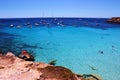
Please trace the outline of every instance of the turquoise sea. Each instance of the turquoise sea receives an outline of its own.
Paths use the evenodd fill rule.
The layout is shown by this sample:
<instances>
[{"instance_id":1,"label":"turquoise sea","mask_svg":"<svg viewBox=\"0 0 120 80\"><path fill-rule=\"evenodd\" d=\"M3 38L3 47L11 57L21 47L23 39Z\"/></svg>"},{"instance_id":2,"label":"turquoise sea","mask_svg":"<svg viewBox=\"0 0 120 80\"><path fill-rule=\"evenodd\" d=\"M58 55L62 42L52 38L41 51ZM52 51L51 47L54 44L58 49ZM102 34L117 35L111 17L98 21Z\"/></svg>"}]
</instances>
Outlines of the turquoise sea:
<instances>
[{"instance_id":1,"label":"turquoise sea","mask_svg":"<svg viewBox=\"0 0 120 80\"><path fill-rule=\"evenodd\" d=\"M30 18L26 19L26 18L21 19L17 18L19 19L0 19L0 49L5 53L9 51L12 51L15 55L19 55L22 49L23 50L27 50L35 56L35 61L38 62L43 62L48 63L53 60L56 60L56 66L64 66L70 69L74 72L80 74L96 74L100 75L103 79L104 80L119 80L120 78L120 30L120 26L119 24L115 24L107 23L106 20L108 19L94 18L36 18Z\"/></svg>"}]
</instances>

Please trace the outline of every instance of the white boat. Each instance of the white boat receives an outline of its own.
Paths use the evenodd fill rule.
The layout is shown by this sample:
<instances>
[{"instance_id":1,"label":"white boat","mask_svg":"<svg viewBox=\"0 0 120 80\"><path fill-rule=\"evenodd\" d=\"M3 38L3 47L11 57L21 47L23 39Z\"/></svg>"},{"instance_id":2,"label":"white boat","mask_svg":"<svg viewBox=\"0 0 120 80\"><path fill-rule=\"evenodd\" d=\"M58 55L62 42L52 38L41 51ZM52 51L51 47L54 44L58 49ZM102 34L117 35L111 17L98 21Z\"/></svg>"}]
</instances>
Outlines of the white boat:
<instances>
[{"instance_id":1,"label":"white boat","mask_svg":"<svg viewBox=\"0 0 120 80\"><path fill-rule=\"evenodd\" d=\"M13 23L12 25L11 23L10 27L14 27Z\"/></svg>"}]
</instances>

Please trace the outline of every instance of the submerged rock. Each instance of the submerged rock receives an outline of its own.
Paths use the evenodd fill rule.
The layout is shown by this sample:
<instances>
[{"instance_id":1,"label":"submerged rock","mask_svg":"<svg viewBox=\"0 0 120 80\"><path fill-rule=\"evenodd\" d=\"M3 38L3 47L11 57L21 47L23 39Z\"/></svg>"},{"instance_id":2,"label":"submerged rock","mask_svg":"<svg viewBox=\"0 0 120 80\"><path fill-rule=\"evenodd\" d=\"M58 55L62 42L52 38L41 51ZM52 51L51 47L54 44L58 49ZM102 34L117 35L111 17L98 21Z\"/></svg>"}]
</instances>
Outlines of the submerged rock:
<instances>
[{"instance_id":1,"label":"submerged rock","mask_svg":"<svg viewBox=\"0 0 120 80\"><path fill-rule=\"evenodd\" d=\"M53 60L48 63L48 64L53 65L55 65L57 60Z\"/></svg>"},{"instance_id":2,"label":"submerged rock","mask_svg":"<svg viewBox=\"0 0 120 80\"><path fill-rule=\"evenodd\" d=\"M83 74L84 80L101 80L103 79L99 76L95 74Z\"/></svg>"},{"instance_id":3,"label":"submerged rock","mask_svg":"<svg viewBox=\"0 0 120 80\"><path fill-rule=\"evenodd\" d=\"M120 17L114 17L112 18L107 20L107 22L120 24Z\"/></svg>"}]
</instances>

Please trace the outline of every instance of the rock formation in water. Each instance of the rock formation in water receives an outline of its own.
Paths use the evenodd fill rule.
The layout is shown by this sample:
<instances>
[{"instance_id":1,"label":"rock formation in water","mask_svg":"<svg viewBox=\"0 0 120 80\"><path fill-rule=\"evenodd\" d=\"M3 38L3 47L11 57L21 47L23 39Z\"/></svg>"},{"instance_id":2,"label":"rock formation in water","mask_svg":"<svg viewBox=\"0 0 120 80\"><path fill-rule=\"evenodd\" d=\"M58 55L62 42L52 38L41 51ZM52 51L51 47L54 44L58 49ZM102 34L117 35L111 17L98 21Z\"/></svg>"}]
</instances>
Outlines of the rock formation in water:
<instances>
[{"instance_id":1,"label":"rock formation in water","mask_svg":"<svg viewBox=\"0 0 120 80\"><path fill-rule=\"evenodd\" d=\"M114 17L112 18L107 20L107 22L120 24L120 17Z\"/></svg>"},{"instance_id":2,"label":"rock formation in water","mask_svg":"<svg viewBox=\"0 0 120 80\"><path fill-rule=\"evenodd\" d=\"M26 61L17 57L11 53L10 52L5 55L2 55L1 53L0 58L0 80L103 80L101 79L100 79L92 75L91 77L91 75L87 75L83 76L82 75L78 75L74 73L70 70L64 67L58 66L54 66L40 62L38 62Z\"/></svg>"}]
</instances>

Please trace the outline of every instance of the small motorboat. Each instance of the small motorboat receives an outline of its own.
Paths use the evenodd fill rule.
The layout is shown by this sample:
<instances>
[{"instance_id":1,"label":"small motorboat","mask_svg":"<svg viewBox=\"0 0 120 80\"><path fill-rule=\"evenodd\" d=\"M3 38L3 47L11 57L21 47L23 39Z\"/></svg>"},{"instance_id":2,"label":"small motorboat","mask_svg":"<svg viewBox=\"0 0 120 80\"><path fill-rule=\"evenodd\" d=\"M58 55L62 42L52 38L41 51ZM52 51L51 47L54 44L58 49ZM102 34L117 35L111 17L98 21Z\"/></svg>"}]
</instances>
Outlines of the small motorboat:
<instances>
[{"instance_id":1,"label":"small motorboat","mask_svg":"<svg viewBox=\"0 0 120 80\"><path fill-rule=\"evenodd\" d=\"M30 54L26 51L28 50L23 50L19 56L18 57L27 61L34 61L36 59L34 59L33 55Z\"/></svg>"},{"instance_id":2,"label":"small motorboat","mask_svg":"<svg viewBox=\"0 0 120 80\"><path fill-rule=\"evenodd\" d=\"M39 24L37 23L33 24L36 26L39 26Z\"/></svg>"},{"instance_id":3,"label":"small motorboat","mask_svg":"<svg viewBox=\"0 0 120 80\"><path fill-rule=\"evenodd\" d=\"M13 25L12 23L10 26L11 28L15 26Z\"/></svg>"}]
</instances>

